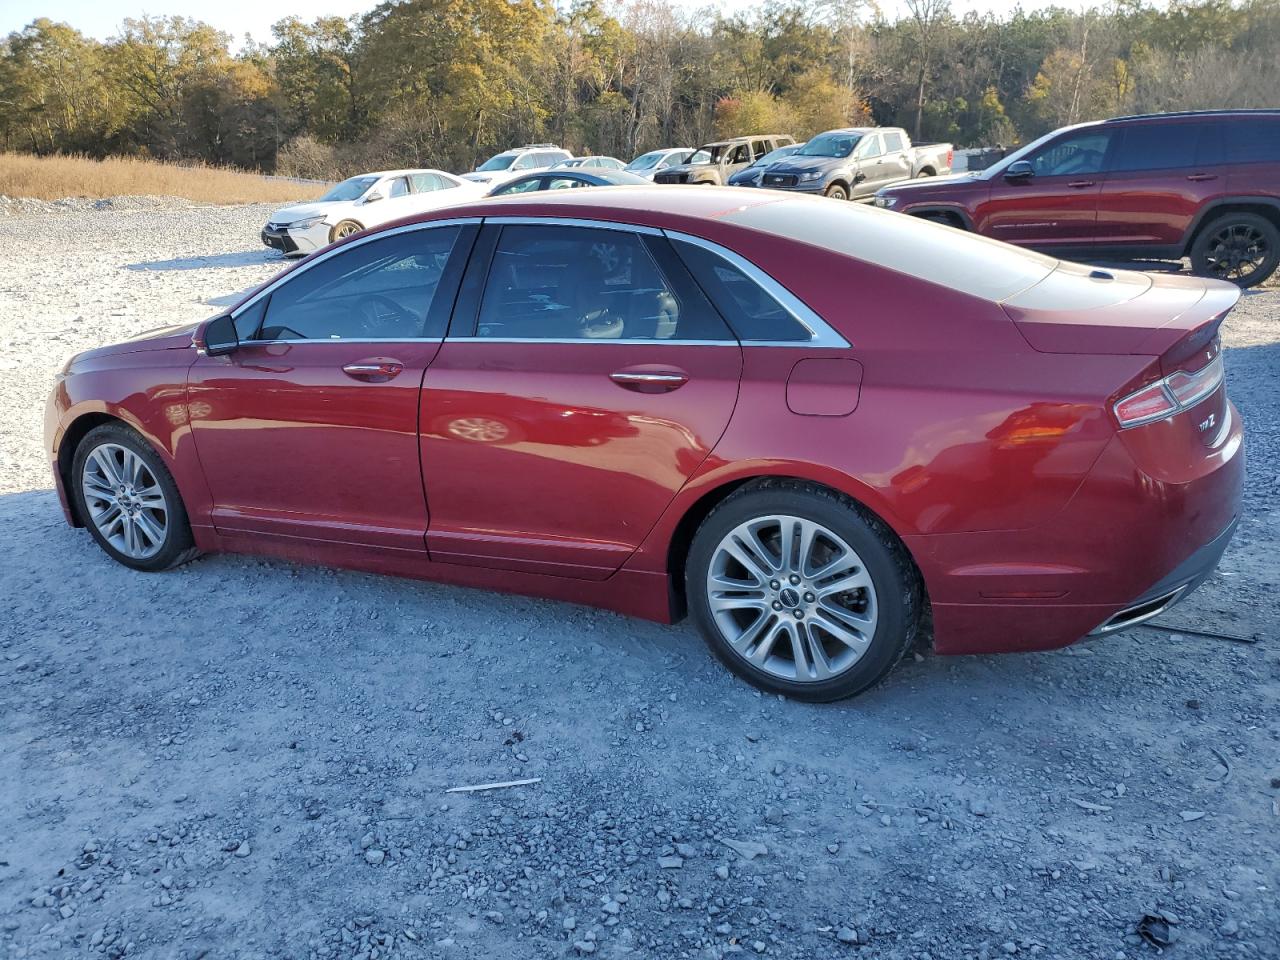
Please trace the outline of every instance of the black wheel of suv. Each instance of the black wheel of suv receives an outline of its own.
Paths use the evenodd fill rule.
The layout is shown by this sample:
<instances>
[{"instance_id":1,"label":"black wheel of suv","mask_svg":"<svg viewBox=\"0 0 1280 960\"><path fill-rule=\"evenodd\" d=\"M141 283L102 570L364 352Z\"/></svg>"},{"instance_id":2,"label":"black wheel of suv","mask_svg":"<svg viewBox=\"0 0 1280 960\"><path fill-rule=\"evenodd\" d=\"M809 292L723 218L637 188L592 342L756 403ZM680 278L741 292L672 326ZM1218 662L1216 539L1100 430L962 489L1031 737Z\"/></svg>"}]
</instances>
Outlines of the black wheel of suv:
<instances>
[{"instance_id":1,"label":"black wheel of suv","mask_svg":"<svg viewBox=\"0 0 1280 960\"><path fill-rule=\"evenodd\" d=\"M829 490L788 479L752 484L726 498L700 525L690 549L685 572L688 604L705 640L717 657L735 673L759 688L805 701L826 702L858 694L881 680L900 660L916 636L922 608L919 582L904 549L886 526L850 500Z\"/></svg>"},{"instance_id":2,"label":"black wheel of suv","mask_svg":"<svg viewBox=\"0 0 1280 960\"><path fill-rule=\"evenodd\" d=\"M849 194L847 189L840 183L829 185L824 192L824 195L830 198L838 200L845 200L849 199Z\"/></svg>"},{"instance_id":3,"label":"black wheel of suv","mask_svg":"<svg viewBox=\"0 0 1280 960\"><path fill-rule=\"evenodd\" d=\"M1192 271L1198 275L1226 280L1246 288L1262 283L1274 273L1280 263L1280 233L1275 224L1262 215L1245 212L1232 212L1215 219L1198 233L1191 247L1190 256Z\"/></svg>"},{"instance_id":4,"label":"black wheel of suv","mask_svg":"<svg viewBox=\"0 0 1280 960\"><path fill-rule=\"evenodd\" d=\"M75 451L69 484L79 515L95 540L110 557L138 571L153 572L169 569L197 556L185 508L176 485L164 462L139 433L121 422L96 427L83 438Z\"/></svg>"}]
</instances>

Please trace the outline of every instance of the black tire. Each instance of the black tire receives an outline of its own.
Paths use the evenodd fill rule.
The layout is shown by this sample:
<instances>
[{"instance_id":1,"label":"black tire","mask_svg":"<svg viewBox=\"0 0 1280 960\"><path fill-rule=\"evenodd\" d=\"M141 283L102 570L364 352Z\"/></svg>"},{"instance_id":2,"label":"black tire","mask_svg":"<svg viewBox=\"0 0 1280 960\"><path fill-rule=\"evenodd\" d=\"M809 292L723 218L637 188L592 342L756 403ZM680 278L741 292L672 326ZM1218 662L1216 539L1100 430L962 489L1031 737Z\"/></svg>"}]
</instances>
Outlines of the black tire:
<instances>
[{"instance_id":1,"label":"black tire","mask_svg":"<svg viewBox=\"0 0 1280 960\"><path fill-rule=\"evenodd\" d=\"M1261 215L1242 211L1228 213L1216 218L1198 232L1190 250L1191 269L1196 275L1226 280L1245 289L1263 283L1275 272L1280 262L1280 231L1273 222Z\"/></svg>"},{"instance_id":2,"label":"black tire","mask_svg":"<svg viewBox=\"0 0 1280 960\"><path fill-rule=\"evenodd\" d=\"M917 636L921 620L923 603L920 582L909 557L891 529L852 500L829 489L793 480L770 480L748 485L728 497L705 518L696 532L689 551L685 573L686 595L690 611L711 651L734 673L760 689L808 702L827 702L854 696L877 684L898 664ZM874 587L877 618L875 629L865 651L844 671L828 679L802 681L782 678L749 662L730 644L712 613L707 584L715 556L723 539L740 524L777 514L816 522L842 538L857 554Z\"/></svg>"},{"instance_id":3,"label":"black tire","mask_svg":"<svg viewBox=\"0 0 1280 960\"><path fill-rule=\"evenodd\" d=\"M347 219L341 221L331 229L328 242L333 243L341 239L359 232L365 228L355 220Z\"/></svg>"},{"instance_id":4,"label":"black tire","mask_svg":"<svg viewBox=\"0 0 1280 960\"><path fill-rule=\"evenodd\" d=\"M923 168L916 174L916 178L922 178L931 177L936 175L933 170L928 168Z\"/></svg>"},{"instance_id":5,"label":"black tire","mask_svg":"<svg viewBox=\"0 0 1280 960\"><path fill-rule=\"evenodd\" d=\"M947 214L943 213L925 213L917 216L921 219L954 228L963 230L964 228L958 224L954 218Z\"/></svg>"},{"instance_id":6,"label":"black tire","mask_svg":"<svg viewBox=\"0 0 1280 960\"><path fill-rule=\"evenodd\" d=\"M849 200L849 194L848 189L842 184L836 183L827 187L824 192L824 196L832 199L841 200Z\"/></svg>"},{"instance_id":7,"label":"black tire","mask_svg":"<svg viewBox=\"0 0 1280 960\"><path fill-rule=\"evenodd\" d=\"M110 423L93 428L80 442L73 457L71 473L67 480L79 517L102 549L116 561L133 569L145 572L157 572L173 568L189 561L199 554L194 542L187 514L177 486L163 460L137 431L122 423ZM144 558L136 558L128 555L111 543L95 523L84 489L84 480L86 465L94 451L109 444L130 451L144 463L164 496L166 520L159 550Z\"/></svg>"}]
</instances>

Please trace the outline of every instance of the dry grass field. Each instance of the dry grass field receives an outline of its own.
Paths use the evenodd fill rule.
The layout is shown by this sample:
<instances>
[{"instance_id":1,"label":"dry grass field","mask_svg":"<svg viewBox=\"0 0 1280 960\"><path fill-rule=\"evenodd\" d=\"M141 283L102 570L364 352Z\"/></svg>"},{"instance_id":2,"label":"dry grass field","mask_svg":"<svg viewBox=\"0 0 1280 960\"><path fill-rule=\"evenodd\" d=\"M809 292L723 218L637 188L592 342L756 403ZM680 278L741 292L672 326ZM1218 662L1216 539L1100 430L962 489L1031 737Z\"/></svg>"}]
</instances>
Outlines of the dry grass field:
<instances>
[{"instance_id":1,"label":"dry grass field","mask_svg":"<svg viewBox=\"0 0 1280 960\"><path fill-rule=\"evenodd\" d=\"M102 161L76 156L38 156L0 152L0 195L51 200L73 197L99 198L142 195L179 197L206 203L286 202L317 197L324 190L320 185L268 179L253 173L203 166L185 166L133 158L110 158Z\"/></svg>"}]
</instances>

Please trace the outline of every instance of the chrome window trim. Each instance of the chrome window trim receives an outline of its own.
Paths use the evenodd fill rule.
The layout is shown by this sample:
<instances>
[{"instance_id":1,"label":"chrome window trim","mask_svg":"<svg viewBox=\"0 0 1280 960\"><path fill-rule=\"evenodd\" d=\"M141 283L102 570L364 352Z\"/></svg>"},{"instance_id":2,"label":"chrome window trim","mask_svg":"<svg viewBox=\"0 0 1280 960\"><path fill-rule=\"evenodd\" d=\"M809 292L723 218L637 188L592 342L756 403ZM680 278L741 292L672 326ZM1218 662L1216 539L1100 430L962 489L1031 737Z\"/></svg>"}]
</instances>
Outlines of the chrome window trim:
<instances>
[{"instance_id":1,"label":"chrome window trim","mask_svg":"<svg viewBox=\"0 0 1280 960\"><path fill-rule=\"evenodd\" d=\"M487 224L512 225L564 226L592 229L605 229L654 236L662 236L664 231L648 226L584 218L521 216L486 216L483 221Z\"/></svg>"},{"instance_id":2,"label":"chrome window trim","mask_svg":"<svg viewBox=\"0 0 1280 960\"><path fill-rule=\"evenodd\" d=\"M850 342L784 286L755 264L733 251L713 242L694 236L674 231L664 231L668 238L692 244L724 259L765 290L799 323L809 331L811 336L807 341L740 340L743 346L763 346L838 349L847 349L852 346Z\"/></svg>"},{"instance_id":3,"label":"chrome window trim","mask_svg":"<svg viewBox=\"0 0 1280 960\"><path fill-rule=\"evenodd\" d=\"M339 247L331 247L296 267L283 272L251 298L234 309L230 314L233 320L252 307L261 299L268 296L285 283L336 255L361 245L391 236L440 227L474 224L479 226L484 220L479 216L473 216L408 224L387 230L380 230L368 236L356 239ZM324 342L354 342L350 340L322 340L257 341L243 341L244 343L259 342L277 343ZM417 338L413 340L407 339L394 342L428 342L439 338Z\"/></svg>"},{"instance_id":4,"label":"chrome window trim","mask_svg":"<svg viewBox=\"0 0 1280 960\"><path fill-rule=\"evenodd\" d=\"M737 339L717 340L638 338L542 338L490 337L468 336L466 337L447 337L448 342L501 343L558 344L562 345L583 344L622 344L647 345L714 346L739 348L743 345ZM297 341L267 341L271 342L299 342Z\"/></svg>"}]
</instances>

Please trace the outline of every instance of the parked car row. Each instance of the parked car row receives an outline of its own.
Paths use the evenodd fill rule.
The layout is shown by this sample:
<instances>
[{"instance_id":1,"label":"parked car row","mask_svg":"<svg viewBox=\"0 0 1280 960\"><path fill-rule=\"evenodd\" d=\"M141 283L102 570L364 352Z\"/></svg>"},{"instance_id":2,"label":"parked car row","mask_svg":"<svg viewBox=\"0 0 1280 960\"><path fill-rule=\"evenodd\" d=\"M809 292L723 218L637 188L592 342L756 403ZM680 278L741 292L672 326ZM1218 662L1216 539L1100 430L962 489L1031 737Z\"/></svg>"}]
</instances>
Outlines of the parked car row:
<instances>
[{"instance_id":1,"label":"parked car row","mask_svg":"<svg viewBox=\"0 0 1280 960\"><path fill-rule=\"evenodd\" d=\"M1059 256L1095 260L1177 260L1189 257L1193 271L1248 287L1264 282L1280 265L1280 109L1189 112L1116 118L1058 129L980 171L961 176L892 185L877 191L876 205Z\"/></svg>"}]
</instances>

